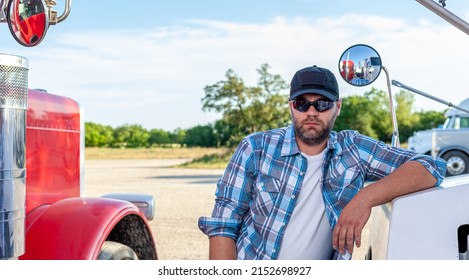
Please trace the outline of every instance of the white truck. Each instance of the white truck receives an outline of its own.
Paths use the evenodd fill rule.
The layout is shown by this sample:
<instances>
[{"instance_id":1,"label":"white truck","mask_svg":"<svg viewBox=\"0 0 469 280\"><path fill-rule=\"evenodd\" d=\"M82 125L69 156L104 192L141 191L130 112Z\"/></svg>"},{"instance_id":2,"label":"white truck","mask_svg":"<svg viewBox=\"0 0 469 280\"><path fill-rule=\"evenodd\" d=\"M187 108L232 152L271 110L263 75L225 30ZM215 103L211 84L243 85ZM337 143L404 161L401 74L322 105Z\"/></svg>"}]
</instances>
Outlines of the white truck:
<instances>
[{"instance_id":1,"label":"white truck","mask_svg":"<svg viewBox=\"0 0 469 280\"><path fill-rule=\"evenodd\" d=\"M446 120L442 127L414 132L413 136L408 138L408 149L419 153L437 156L441 157L447 161L447 176L452 176L464 174L469 172L469 141L467 141L469 134L469 113L456 108L452 108L445 113ZM469 97L459 104L459 107L469 110Z\"/></svg>"}]
</instances>

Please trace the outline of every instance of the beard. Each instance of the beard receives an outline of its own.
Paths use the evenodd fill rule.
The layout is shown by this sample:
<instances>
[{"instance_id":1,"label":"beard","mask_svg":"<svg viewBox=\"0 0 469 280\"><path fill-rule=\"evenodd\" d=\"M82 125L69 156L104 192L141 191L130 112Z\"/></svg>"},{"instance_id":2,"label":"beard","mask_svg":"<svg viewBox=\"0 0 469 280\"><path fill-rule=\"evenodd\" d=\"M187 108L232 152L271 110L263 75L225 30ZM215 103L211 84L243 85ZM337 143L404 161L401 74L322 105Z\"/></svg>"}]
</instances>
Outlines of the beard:
<instances>
[{"instance_id":1,"label":"beard","mask_svg":"<svg viewBox=\"0 0 469 280\"><path fill-rule=\"evenodd\" d=\"M311 117L305 120L301 121L293 118L293 123L296 136L304 142L307 146L315 146L320 144L327 140L329 136L335 121L334 117L330 122L326 123L319 119L314 117ZM319 126L310 128L306 128L304 125L305 122L313 122L320 124Z\"/></svg>"}]
</instances>

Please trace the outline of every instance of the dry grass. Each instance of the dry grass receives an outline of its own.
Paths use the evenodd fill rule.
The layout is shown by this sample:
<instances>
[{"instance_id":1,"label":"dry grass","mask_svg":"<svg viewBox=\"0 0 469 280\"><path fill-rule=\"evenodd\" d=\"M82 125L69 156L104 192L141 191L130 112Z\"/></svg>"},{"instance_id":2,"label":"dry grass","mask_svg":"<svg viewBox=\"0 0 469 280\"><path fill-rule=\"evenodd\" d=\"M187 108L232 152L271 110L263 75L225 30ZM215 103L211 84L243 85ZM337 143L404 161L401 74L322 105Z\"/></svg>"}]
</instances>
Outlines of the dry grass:
<instances>
[{"instance_id":1,"label":"dry grass","mask_svg":"<svg viewBox=\"0 0 469 280\"><path fill-rule=\"evenodd\" d=\"M150 148L101 148L89 147L85 149L85 158L92 160L117 159L195 159L210 155L222 155L228 151L224 148L186 148L166 147L162 148L158 147Z\"/></svg>"}]
</instances>

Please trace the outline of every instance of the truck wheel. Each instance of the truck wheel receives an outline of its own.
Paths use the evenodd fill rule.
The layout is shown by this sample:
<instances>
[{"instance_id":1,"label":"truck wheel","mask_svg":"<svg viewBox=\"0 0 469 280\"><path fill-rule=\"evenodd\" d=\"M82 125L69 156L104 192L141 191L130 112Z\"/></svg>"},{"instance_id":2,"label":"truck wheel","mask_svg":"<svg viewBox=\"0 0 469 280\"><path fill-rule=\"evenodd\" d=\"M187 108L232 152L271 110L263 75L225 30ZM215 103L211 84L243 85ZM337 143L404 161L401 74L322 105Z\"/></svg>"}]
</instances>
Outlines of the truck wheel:
<instances>
[{"instance_id":1,"label":"truck wheel","mask_svg":"<svg viewBox=\"0 0 469 280\"><path fill-rule=\"evenodd\" d=\"M98 256L98 260L138 260L138 257L134 251L129 247L123 244L117 242L109 241L105 241Z\"/></svg>"},{"instance_id":2,"label":"truck wheel","mask_svg":"<svg viewBox=\"0 0 469 280\"><path fill-rule=\"evenodd\" d=\"M446 160L447 164L447 171L446 176L454 176L463 174L469 172L469 157L465 154L463 152L457 151L450 151L442 156L442 158Z\"/></svg>"}]
</instances>

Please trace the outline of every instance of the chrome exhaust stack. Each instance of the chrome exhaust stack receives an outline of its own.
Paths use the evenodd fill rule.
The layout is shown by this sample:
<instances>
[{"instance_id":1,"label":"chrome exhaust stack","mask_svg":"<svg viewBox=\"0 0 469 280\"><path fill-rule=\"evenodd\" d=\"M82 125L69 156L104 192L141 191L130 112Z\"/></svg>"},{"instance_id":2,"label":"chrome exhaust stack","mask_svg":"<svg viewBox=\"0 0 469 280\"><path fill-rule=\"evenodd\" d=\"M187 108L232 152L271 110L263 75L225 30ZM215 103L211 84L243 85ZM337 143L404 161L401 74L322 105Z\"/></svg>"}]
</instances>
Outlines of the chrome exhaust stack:
<instances>
[{"instance_id":1,"label":"chrome exhaust stack","mask_svg":"<svg viewBox=\"0 0 469 280\"><path fill-rule=\"evenodd\" d=\"M28 81L28 60L22 57L5 54L0 54L0 259L15 259L25 253L25 221L26 185L26 149L25 145L26 137L26 124Z\"/></svg>"}]
</instances>

